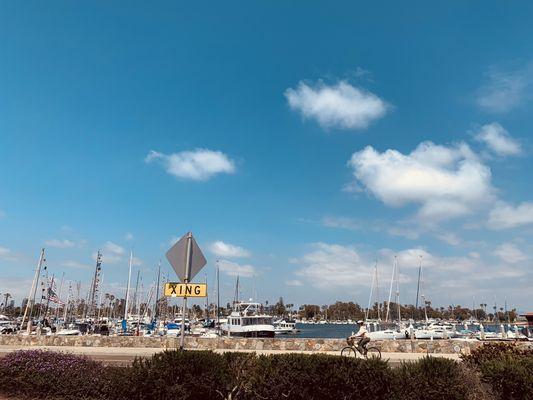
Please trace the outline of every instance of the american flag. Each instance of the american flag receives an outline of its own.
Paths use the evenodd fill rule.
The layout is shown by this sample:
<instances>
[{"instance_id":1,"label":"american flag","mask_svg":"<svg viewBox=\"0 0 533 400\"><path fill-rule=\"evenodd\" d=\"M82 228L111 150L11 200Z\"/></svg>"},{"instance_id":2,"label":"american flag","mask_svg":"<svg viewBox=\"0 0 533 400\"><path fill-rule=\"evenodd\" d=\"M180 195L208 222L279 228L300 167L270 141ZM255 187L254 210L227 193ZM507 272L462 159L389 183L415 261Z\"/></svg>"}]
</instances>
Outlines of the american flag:
<instances>
[{"instance_id":1,"label":"american flag","mask_svg":"<svg viewBox=\"0 0 533 400\"><path fill-rule=\"evenodd\" d=\"M48 298L51 302L62 305L64 304L60 299L56 293L53 288L49 287L48 290Z\"/></svg>"}]
</instances>

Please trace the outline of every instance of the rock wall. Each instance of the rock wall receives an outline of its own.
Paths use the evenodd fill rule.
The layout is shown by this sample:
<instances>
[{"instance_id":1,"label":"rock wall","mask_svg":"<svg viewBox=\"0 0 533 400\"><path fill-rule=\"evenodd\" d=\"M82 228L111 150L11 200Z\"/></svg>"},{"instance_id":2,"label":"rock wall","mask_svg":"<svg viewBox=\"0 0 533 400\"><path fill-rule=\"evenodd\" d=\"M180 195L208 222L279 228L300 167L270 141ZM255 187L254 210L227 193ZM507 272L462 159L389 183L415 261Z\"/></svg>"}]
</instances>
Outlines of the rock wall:
<instances>
[{"instance_id":1,"label":"rock wall","mask_svg":"<svg viewBox=\"0 0 533 400\"><path fill-rule=\"evenodd\" d=\"M179 338L163 337L111 337L93 335L89 336L40 336L0 335L0 346L64 346L87 347L121 347L144 348L158 348L173 349L179 347ZM340 351L346 344L345 339L319 339L285 338L262 339L244 338L229 338L225 337L213 338L186 337L186 348L211 350L216 349L239 350L273 350L322 352L327 351ZM401 340L373 341L372 344L378 346L382 352L423 353L455 353L468 354L470 350L481 345L481 341L450 340ZM527 342L517 342L520 346L533 347L533 343Z\"/></svg>"}]
</instances>

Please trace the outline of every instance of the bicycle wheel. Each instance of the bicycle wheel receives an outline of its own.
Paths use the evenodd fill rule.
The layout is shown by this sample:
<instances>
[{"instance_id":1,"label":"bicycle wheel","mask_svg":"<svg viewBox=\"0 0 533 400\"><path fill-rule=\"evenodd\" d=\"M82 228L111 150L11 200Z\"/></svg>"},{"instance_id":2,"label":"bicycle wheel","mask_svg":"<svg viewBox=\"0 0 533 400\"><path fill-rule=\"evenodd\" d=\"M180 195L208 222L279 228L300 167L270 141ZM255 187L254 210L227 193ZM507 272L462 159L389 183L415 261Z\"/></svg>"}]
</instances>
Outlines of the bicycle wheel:
<instances>
[{"instance_id":1,"label":"bicycle wheel","mask_svg":"<svg viewBox=\"0 0 533 400\"><path fill-rule=\"evenodd\" d=\"M346 347L344 347L341 351L341 356L347 357L356 358L357 355L355 350L352 347L348 346Z\"/></svg>"},{"instance_id":2,"label":"bicycle wheel","mask_svg":"<svg viewBox=\"0 0 533 400\"><path fill-rule=\"evenodd\" d=\"M376 347L371 347L367 348L367 354L366 352L365 358L370 359L381 359L381 354L380 350Z\"/></svg>"}]
</instances>

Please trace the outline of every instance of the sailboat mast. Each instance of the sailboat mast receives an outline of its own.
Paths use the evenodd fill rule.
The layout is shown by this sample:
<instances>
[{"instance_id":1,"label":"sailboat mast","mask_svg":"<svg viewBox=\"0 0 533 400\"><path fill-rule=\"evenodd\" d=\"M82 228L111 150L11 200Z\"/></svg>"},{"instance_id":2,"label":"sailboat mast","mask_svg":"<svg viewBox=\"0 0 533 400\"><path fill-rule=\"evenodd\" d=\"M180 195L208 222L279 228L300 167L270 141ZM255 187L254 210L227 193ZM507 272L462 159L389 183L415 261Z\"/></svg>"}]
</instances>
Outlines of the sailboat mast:
<instances>
[{"instance_id":1,"label":"sailboat mast","mask_svg":"<svg viewBox=\"0 0 533 400\"><path fill-rule=\"evenodd\" d=\"M220 298L219 271L219 261L217 258L216 264L216 268L217 288L217 325L219 328L220 330Z\"/></svg>"},{"instance_id":2,"label":"sailboat mast","mask_svg":"<svg viewBox=\"0 0 533 400\"><path fill-rule=\"evenodd\" d=\"M129 266L128 281L127 286L125 303L124 318L127 322L128 312L129 294L130 290L131 274L132 267L133 251L131 251L130 254Z\"/></svg>"},{"instance_id":3,"label":"sailboat mast","mask_svg":"<svg viewBox=\"0 0 533 400\"><path fill-rule=\"evenodd\" d=\"M372 280L369 297L368 306L365 315L365 320L367 320L369 315L371 304L373 293L373 289L375 281L375 270L374 273L372 275ZM377 265L377 260L376 263Z\"/></svg>"},{"instance_id":4,"label":"sailboat mast","mask_svg":"<svg viewBox=\"0 0 533 400\"><path fill-rule=\"evenodd\" d=\"M376 279L376 293L377 313L377 317L379 322L381 319L380 311L381 311L380 299L379 290L379 282L378 267L378 263L376 259L375 269Z\"/></svg>"},{"instance_id":5,"label":"sailboat mast","mask_svg":"<svg viewBox=\"0 0 533 400\"><path fill-rule=\"evenodd\" d=\"M399 264L396 256L395 255L396 273L396 298L398 313L398 323L400 326L401 320L401 311L400 298L399 281L399 277L400 273L399 268Z\"/></svg>"},{"instance_id":6,"label":"sailboat mast","mask_svg":"<svg viewBox=\"0 0 533 400\"><path fill-rule=\"evenodd\" d=\"M161 260L159 260L158 268L158 272L156 288L156 295L154 307L154 320L157 320L158 315L159 301L160 282L161 270Z\"/></svg>"},{"instance_id":7,"label":"sailboat mast","mask_svg":"<svg viewBox=\"0 0 533 400\"><path fill-rule=\"evenodd\" d=\"M387 305L387 309L386 313L385 322L389 322L388 321L390 310L390 305L392 294L394 280L395 272L395 260L393 263L392 275L391 280L389 293ZM394 256L395 258L396 260L396 256Z\"/></svg>"},{"instance_id":8,"label":"sailboat mast","mask_svg":"<svg viewBox=\"0 0 533 400\"><path fill-rule=\"evenodd\" d=\"M37 283L39 278L42 265L44 261L45 250L46 249L42 248L37 266L35 271L35 275L31 286L22 321L21 328L23 327L27 316L29 320L27 321L31 320L31 316L36 295L37 287ZM31 330L31 325L28 321L28 332Z\"/></svg>"},{"instance_id":9,"label":"sailboat mast","mask_svg":"<svg viewBox=\"0 0 533 400\"><path fill-rule=\"evenodd\" d=\"M415 311L418 310L419 291L420 287L420 281L422 265L422 257L420 254L419 259L419 268L418 272L417 289L416 296Z\"/></svg>"}]
</instances>

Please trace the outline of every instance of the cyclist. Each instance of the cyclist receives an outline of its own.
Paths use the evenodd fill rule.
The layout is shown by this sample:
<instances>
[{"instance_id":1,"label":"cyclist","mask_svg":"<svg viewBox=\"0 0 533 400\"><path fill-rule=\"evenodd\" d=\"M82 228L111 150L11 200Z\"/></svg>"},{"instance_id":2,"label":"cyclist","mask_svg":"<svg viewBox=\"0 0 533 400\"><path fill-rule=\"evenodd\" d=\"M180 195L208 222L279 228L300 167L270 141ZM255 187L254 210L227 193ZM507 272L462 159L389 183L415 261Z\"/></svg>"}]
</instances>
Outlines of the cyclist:
<instances>
[{"instance_id":1,"label":"cyclist","mask_svg":"<svg viewBox=\"0 0 533 400\"><path fill-rule=\"evenodd\" d=\"M346 341L352 346L356 338L358 340L357 347L360 353L364 355L367 353L366 346L370 341L366 327L363 320L360 320L356 322L359 327L358 333L354 335L352 334Z\"/></svg>"}]
</instances>

